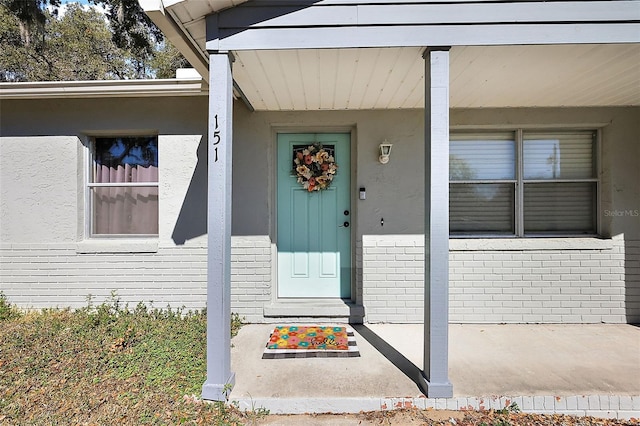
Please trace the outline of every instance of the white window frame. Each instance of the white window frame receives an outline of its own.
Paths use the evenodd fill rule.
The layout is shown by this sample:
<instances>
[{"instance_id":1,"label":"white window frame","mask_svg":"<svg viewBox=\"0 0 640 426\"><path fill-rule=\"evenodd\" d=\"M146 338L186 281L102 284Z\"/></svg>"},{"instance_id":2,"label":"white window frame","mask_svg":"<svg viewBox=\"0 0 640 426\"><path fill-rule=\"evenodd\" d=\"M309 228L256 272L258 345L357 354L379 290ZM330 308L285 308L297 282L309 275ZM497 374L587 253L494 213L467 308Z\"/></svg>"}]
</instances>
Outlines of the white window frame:
<instances>
[{"instance_id":1,"label":"white window frame","mask_svg":"<svg viewBox=\"0 0 640 426\"><path fill-rule=\"evenodd\" d=\"M474 128L466 127L450 129L451 134L459 133L480 135L492 132L513 132L515 140L515 181L510 179L482 180L450 180L449 184L514 183L514 234L483 232L485 231L472 232L450 232L450 238L560 238L571 237L575 238L596 237L601 235L601 220L600 216L601 190L600 184L601 168L601 143L602 133L601 128L595 128L591 126L569 127L531 127L509 128L500 127L494 128ZM524 183L590 183L595 183L595 209L594 213L595 227L595 233L555 233L557 232L526 234L524 228ZM593 154L595 158L595 177L579 179L548 179L540 180L524 178L524 133L532 133L555 132L560 133L569 131L594 132Z\"/></svg>"},{"instance_id":2,"label":"white window frame","mask_svg":"<svg viewBox=\"0 0 640 426\"><path fill-rule=\"evenodd\" d=\"M122 241L128 239L141 240L156 240L159 236L159 228L157 234L95 234L93 229L94 225L93 212L93 204L92 189L99 187L155 187L159 189L159 179L155 182L142 182L136 183L132 182L118 183L93 183L93 170L95 157L96 139L111 138L154 137L159 142L159 134L149 132L137 133L126 132L114 134L96 134L87 138L88 144L87 154L85 158L85 207L84 212L85 234L88 238L97 240L108 239L116 239ZM138 250L144 252L149 251L146 246ZM158 248L156 246L153 251ZM160 225L158 222L158 229Z\"/></svg>"}]
</instances>

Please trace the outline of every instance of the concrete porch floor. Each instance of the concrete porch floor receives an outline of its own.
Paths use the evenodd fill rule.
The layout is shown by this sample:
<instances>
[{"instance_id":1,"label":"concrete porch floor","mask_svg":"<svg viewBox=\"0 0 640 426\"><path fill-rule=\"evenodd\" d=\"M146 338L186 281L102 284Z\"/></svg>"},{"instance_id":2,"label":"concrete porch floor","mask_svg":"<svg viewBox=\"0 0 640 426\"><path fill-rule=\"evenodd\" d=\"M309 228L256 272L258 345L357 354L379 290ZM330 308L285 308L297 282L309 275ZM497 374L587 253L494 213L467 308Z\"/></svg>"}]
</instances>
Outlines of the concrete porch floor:
<instances>
[{"instance_id":1,"label":"concrete porch floor","mask_svg":"<svg viewBox=\"0 0 640 426\"><path fill-rule=\"evenodd\" d=\"M468 408L501 408L514 400L524 412L561 413L623 418L640 417L640 328L632 325L469 325L451 324L449 330L449 377L453 385L454 397L449 399L426 398L416 383L423 364L423 324L376 324L352 325L361 356L356 358L261 359L262 353L274 324L251 324L244 326L232 341L232 369L236 374L236 383L229 400L238 402L241 409L267 408L272 414L287 413L355 412L406 407L456 409Z\"/></svg>"}]
</instances>

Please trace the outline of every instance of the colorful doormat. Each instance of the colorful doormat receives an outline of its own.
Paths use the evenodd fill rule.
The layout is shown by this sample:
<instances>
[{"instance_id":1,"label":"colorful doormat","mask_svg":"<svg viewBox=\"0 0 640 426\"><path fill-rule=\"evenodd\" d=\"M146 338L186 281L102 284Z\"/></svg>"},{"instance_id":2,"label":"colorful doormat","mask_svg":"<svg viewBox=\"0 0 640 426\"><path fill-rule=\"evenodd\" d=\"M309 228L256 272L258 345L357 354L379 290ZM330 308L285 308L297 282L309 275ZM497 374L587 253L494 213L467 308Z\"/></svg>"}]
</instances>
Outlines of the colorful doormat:
<instances>
[{"instance_id":1,"label":"colorful doormat","mask_svg":"<svg viewBox=\"0 0 640 426\"><path fill-rule=\"evenodd\" d=\"M304 358L317 357L327 358L332 357L360 357L355 339L354 332L351 328L338 326L277 326L272 332L262 357L264 359Z\"/></svg>"}]
</instances>

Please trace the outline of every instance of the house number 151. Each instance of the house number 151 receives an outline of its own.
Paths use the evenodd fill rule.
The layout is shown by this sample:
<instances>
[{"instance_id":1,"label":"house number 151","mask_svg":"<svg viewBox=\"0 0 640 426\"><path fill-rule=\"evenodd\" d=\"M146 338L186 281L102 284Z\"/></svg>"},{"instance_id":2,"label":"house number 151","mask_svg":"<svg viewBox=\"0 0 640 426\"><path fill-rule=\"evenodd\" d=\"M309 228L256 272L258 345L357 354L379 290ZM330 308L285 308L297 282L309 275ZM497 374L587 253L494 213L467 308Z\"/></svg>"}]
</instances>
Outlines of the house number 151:
<instances>
[{"instance_id":1,"label":"house number 151","mask_svg":"<svg viewBox=\"0 0 640 426\"><path fill-rule=\"evenodd\" d=\"M215 159L214 162L218 162L218 149L217 145L219 144L221 140L218 121L218 117L217 113L214 117L215 123L214 136L213 134L214 139L214 143L213 143L215 155Z\"/></svg>"}]
</instances>

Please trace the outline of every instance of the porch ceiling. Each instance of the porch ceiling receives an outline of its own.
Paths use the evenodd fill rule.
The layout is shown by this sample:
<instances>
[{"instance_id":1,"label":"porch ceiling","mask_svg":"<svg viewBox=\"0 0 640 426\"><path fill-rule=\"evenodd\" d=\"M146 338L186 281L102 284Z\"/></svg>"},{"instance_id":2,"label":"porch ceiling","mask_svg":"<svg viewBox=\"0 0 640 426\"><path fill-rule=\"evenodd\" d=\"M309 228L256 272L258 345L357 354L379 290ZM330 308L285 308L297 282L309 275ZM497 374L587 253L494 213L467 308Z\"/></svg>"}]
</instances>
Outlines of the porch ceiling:
<instances>
[{"instance_id":1,"label":"porch ceiling","mask_svg":"<svg viewBox=\"0 0 640 426\"><path fill-rule=\"evenodd\" d=\"M551 46L470 46L452 48L450 58L450 106L456 108L503 107L547 107L640 105L640 45L557 45ZM255 110L383 109L422 108L424 104L424 62L421 48L393 48L255 51L235 52L234 77Z\"/></svg>"},{"instance_id":2,"label":"porch ceiling","mask_svg":"<svg viewBox=\"0 0 640 426\"><path fill-rule=\"evenodd\" d=\"M548 107L617 106L640 105L640 44L581 44L577 45L489 46L453 46L450 58L450 105L454 108L502 107ZM233 74L237 86L255 110L291 110L421 108L424 104L424 63L421 48L405 47L399 48L313 49L305 50L246 50L233 52L236 59ZM202 53L199 69L206 69L206 15L240 4L247 0L163 0L164 8L195 48Z\"/></svg>"}]
</instances>

